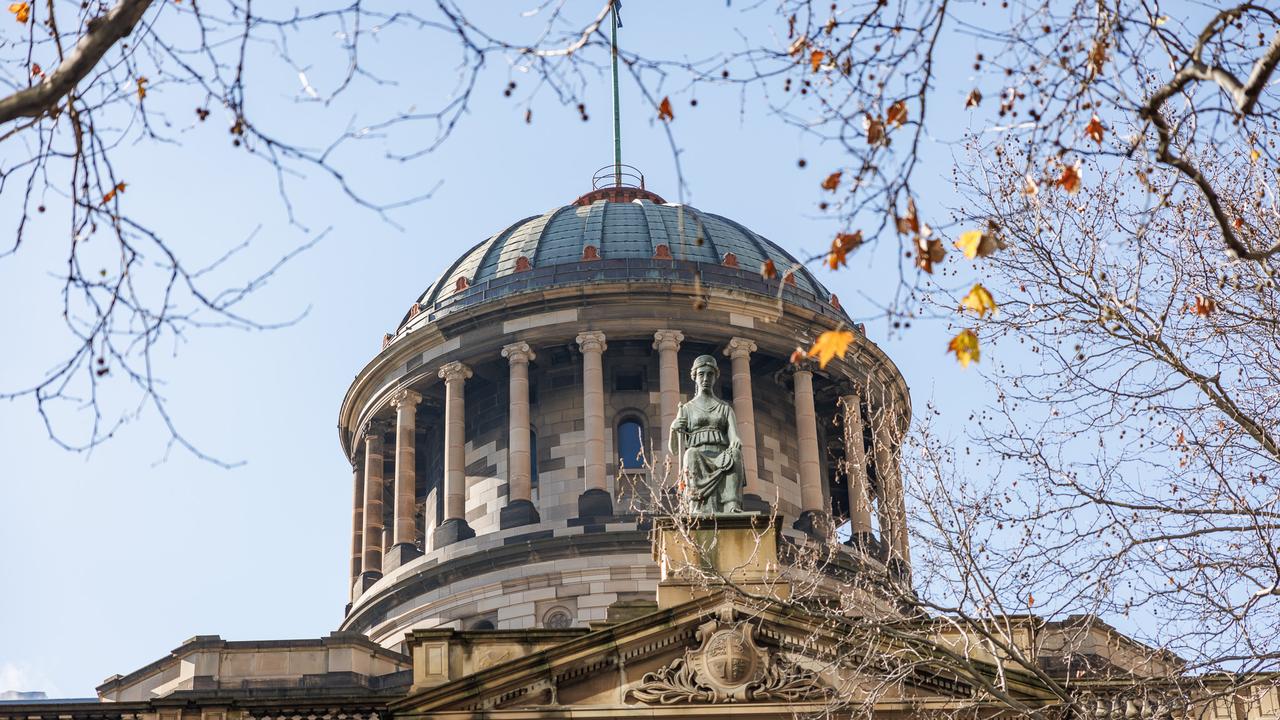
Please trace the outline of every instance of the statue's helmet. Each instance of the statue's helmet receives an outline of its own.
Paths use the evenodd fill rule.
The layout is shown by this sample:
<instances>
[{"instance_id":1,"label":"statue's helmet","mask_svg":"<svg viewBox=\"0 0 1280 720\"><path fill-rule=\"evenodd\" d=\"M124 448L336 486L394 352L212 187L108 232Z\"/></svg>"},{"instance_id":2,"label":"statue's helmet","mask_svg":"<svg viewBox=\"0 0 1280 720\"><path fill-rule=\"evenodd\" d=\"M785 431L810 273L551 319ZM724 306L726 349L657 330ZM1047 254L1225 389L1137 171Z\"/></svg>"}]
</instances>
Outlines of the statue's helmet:
<instances>
[{"instance_id":1,"label":"statue's helmet","mask_svg":"<svg viewBox=\"0 0 1280 720\"><path fill-rule=\"evenodd\" d=\"M696 379L697 371L703 367L708 367L713 370L717 378L720 373L718 362L712 355L701 355L694 360L690 373L690 377Z\"/></svg>"}]
</instances>

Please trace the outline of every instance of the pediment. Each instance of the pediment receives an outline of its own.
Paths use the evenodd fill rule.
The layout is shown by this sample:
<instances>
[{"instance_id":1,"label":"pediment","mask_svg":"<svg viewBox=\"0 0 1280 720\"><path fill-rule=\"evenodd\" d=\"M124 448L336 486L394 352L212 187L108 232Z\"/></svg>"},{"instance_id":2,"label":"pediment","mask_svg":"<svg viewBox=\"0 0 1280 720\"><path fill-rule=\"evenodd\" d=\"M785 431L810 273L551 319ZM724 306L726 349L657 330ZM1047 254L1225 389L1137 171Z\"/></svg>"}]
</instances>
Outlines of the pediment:
<instances>
[{"instance_id":1,"label":"pediment","mask_svg":"<svg viewBox=\"0 0 1280 720\"><path fill-rule=\"evenodd\" d=\"M661 714L693 710L702 715L732 709L734 714L771 714L805 707L822 708L837 700L864 699L884 708L979 706L983 686L996 685L1031 702L1051 699L1029 674L981 661L968 661L965 673L941 672L942 663L919 662L919 647L908 648L887 633L867 643L835 642L828 623L793 608L754 608L719 593L585 634L537 652L498 663L483 670L411 694L393 706L396 717L436 717L458 712L469 717L572 708L575 715L612 714L629 709ZM853 660L846 651L850 645L876 649ZM898 649L911 652L913 662L903 663Z\"/></svg>"}]
</instances>

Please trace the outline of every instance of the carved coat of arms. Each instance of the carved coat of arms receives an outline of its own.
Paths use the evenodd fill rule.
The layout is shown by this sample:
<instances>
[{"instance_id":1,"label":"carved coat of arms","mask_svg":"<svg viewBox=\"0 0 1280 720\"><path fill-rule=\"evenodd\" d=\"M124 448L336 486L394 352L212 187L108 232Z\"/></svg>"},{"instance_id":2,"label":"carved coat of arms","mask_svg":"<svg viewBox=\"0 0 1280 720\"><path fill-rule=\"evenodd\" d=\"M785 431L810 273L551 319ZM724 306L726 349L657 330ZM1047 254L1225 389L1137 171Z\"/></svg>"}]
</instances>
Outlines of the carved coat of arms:
<instances>
[{"instance_id":1,"label":"carved coat of arms","mask_svg":"<svg viewBox=\"0 0 1280 720\"><path fill-rule=\"evenodd\" d=\"M647 673L638 685L629 692L629 697L650 704L706 703L819 700L828 697L832 691L821 683L817 674L785 661L776 653L760 648L755 642L752 630L748 624L725 626L711 621L697 631L700 646L655 672Z\"/></svg>"}]
</instances>

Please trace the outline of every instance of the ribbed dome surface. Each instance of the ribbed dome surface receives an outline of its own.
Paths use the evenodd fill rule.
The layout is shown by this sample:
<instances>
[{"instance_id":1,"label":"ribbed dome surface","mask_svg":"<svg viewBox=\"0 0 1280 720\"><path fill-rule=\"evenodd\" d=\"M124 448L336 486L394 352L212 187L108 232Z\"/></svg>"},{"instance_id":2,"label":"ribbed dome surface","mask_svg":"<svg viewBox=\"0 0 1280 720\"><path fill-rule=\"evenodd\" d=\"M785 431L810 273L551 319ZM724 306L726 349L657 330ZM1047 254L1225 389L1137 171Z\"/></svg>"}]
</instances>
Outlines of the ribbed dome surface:
<instances>
[{"instance_id":1,"label":"ribbed dome surface","mask_svg":"<svg viewBox=\"0 0 1280 720\"><path fill-rule=\"evenodd\" d=\"M773 243L732 220L682 205L638 199L627 202L596 201L588 205L568 205L519 221L464 253L419 299L419 308L434 318L462 308L516 294L558 286L604 282L693 282L696 275L703 284L777 295L779 280L761 279L760 270L765 260L772 260L780 275L798 264L794 257ZM831 305L829 292L804 267L795 271L795 282L784 287L784 298L844 319L844 313Z\"/></svg>"}]
</instances>

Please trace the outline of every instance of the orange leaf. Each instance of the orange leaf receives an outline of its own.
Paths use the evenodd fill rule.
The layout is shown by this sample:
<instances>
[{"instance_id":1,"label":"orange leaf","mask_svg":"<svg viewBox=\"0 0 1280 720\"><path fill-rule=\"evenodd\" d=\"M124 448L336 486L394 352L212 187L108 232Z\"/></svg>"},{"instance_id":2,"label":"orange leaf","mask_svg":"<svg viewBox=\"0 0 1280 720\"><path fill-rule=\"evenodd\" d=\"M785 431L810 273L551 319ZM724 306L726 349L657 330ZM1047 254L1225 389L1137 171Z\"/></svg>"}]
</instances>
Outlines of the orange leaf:
<instances>
[{"instance_id":1,"label":"orange leaf","mask_svg":"<svg viewBox=\"0 0 1280 720\"><path fill-rule=\"evenodd\" d=\"M821 66L825 56L825 52L821 50L813 50L810 57L810 63L812 72L817 72Z\"/></svg>"},{"instance_id":2,"label":"orange leaf","mask_svg":"<svg viewBox=\"0 0 1280 720\"><path fill-rule=\"evenodd\" d=\"M846 255L861 245L863 241L861 230L853 233L838 233L832 243L831 249L827 258L827 263L831 270L835 270L839 267L846 264Z\"/></svg>"},{"instance_id":3,"label":"orange leaf","mask_svg":"<svg viewBox=\"0 0 1280 720\"><path fill-rule=\"evenodd\" d=\"M1084 130L1087 137L1093 140L1100 145L1102 144L1105 132L1105 129L1097 115L1094 114Z\"/></svg>"},{"instance_id":4,"label":"orange leaf","mask_svg":"<svg viewBox=\"0 0 1280 720\"><path fill-rule=\"evenodd\" d=\"M834 357L845 358L848 347L853 341L853 333L846 330L834 330L821 333L808 352L809 357L817 357L820 368L824 368Z\"/></svg>"},{"instance_id":5,"label":"orange leaf","mask_svg":"<svg viewBox=\"0 0 1280 720\"><path fill-rule=\"evenodd\" d=\"M866 134L867 143L871 145L876 145L884 140L885 126L881 120L868 114L864 116L863 123Z\"/></svg>"},{"instance_id":6,"label":"orange leaf","mask_svg":"<svg viewBox=\"0 0 1280 720\"><path fill-rule=\"evenodd\" d=\"M1195 298L1195 303L1192 312L1201 317L1207 317L1214 313L1217 308L1215 300L1208 296L1200 295Z\"/></svg>"},{"instance_id":7,"label":"orange leaf","mask_svg":"<svg viewBox=\"0 0 1280 720\"><path fill-rule=\"evenodd\" d=\"M957 361L966 369L970 363L980 361L980 351L978 337L972 330L965 329L951 339L946 350L955 354Z\"/></svg>"},{"instance_id":8,"label":"orange leaf","mask_svg":"<svg viewBox=\"0 0 1280 720\"><path fill-rule=\"evenodd\" d=\"M838 188L842 175L842 171L837 171L830 174L821 184L822 189L830 191L834 191Z\"/></svg>"},{"instance_id":9,"label":"orange leaf","mask_svg":"<svg viewBox=\"0 0 1280 720\"><path fill-rule=\"evenodd\" d=\"M141 76L136 79L137 88L136 93L140 101L145 98L147 93L146 86L149 81L145 76Z\"/></svg>"},{"instance_id":10,"label":"orange leaf","mask_svg":"<svg viewBox=\"0 0 1280 720\"><path fill-rule=\"evenodd\" d=\"M916 249L916 266L926 272L932 274L934 264L941 262L946 253L941 240L936 239L930 240L920 235L915 241Z\"/></svg>"},{"instance_id":11,"label":"orange leaf","mask_svg":"<svg viewBox=\"0 0 1280 720\"><path fill-rule=\"evenodd\" d=\"M13 2L8 7L8 11L15 15L15 20L21 24L26 24L30 18L31 6L29 2Z\"/></svg>"},{"instance_id":12,"label":"orange leaf","mask_svg":"<svg viewBox=\"0 0 1280 720\"><path fill-rule=\"evenodd\" d=\"M1080 189L1081 179L1078 165L1073 166L1064 166L1062 173L1059 178L1055 181L1055 185L1063 189L1070 194L1076 193Z\"/></svg>"},{"instance_id":13,"label":"orange leaf","mask_svg":"<svg viewBox=\"0 0 1280 720\"><path fill-rule=\"evenodd\" d=\"M762 277L767 280L773 279L778 276L777 270L774 261L771 259L767 259L762 264L760 273Z\"/></svg>"},{"instance_id":14,"label":"orange leaf","mask_svg":"<svg viewBox=\"0 0 1280 720\"><path fill-rule=\"evenodd\" d=\"M908 113L907 107L904 101L900 100L892 104L886 112L885 121L887 125L899 126L903 125L907 121Z\"/></svg>"},{"instance_id":15,"label":"orange leaf","mask_svg":"<svg viewBox=\"0 0 1280 720\"><path fill-rule=\"evenodd\" d=\"M898 234L918 234L920 231L920 224L918 219L916 206L913 198L908 198L907 211L905 216L901 217L896 217L896 226Z\"/></svg>"},{"instance_id":16,"label":"orange leaf","mask_svg":"<svg viewBox=\"0 0 1280 720\"><path fill-rule=\"evenodd\" d=\"M664 97L659 105L658 112L658 119L670 122L674 117L671 103L668 97Z\"/></svg>"},{"instance_id":17,"label":"orange leaf","mask_svg":"<svg viewBox=\"0 0 1280 720\"><path fill-rule=\"evenodd\" d=\"M39 63L32 63L31 70L31 78L39 77L43 77L45 73Z\"/></svg>"},{"instance_id":18,"label":"orange leaf","mask_svg":"<svg viewBox=\"0 0 1280 720\"><path fill-rule=\"evenodd\" d=\"M790 356L789 361L792 364L797 364L802 362L807 359L808 355L806 351L801 347L797 347Z\"/></svg>"},{"instance_id":19,"label":"orange leaf","mask_svg":"<svg viewBox=\"0 0 1280 720\"><path fill-rule=\"evenodd\" d=\"M103 197L102 203L105 204L114 199L119 193L123 193L126 188L126 183L121 182L116 184L113 188L106 193Z\"/></svg>"}]
</instances>

